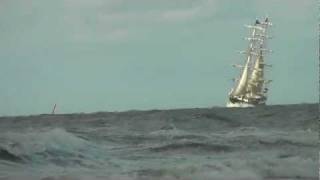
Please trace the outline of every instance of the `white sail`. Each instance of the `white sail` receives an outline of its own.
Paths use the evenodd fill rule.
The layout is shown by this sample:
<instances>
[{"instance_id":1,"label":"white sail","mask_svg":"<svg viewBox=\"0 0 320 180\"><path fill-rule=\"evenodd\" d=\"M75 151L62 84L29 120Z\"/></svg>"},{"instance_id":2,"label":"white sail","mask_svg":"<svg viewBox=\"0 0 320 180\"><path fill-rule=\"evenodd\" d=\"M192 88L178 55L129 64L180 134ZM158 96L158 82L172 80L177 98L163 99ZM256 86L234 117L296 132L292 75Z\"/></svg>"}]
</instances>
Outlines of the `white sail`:
<instances>
[{"instance_id":1,"label":"white sail","mask_svg":"<svg viewBox=\"0 0 320 180\"><path fill-rule=\"evenodd\" d=\"M242 71L240 79L237 82L237 84L233 91L231 92L231 96L242 96L240 95L244 96L246 92L248 79L248 71L249 69L248 64L250 61L250 57L249 55L247 62L243 68L243 71Z\"/></svg>"},{"instance_id":2,"label":"white sail","mask_svg":"<svg viewBox=\"0 0 320 180\"><path fill-rule=\"evenodd\" d=\"M262 52L261 51L260 55L255 62L253 68L252 72L248 81L248 86L247 91L251 94L255 95L259 95L261 94L264 82L264 68Z\"/></svg>"}]
</instances>

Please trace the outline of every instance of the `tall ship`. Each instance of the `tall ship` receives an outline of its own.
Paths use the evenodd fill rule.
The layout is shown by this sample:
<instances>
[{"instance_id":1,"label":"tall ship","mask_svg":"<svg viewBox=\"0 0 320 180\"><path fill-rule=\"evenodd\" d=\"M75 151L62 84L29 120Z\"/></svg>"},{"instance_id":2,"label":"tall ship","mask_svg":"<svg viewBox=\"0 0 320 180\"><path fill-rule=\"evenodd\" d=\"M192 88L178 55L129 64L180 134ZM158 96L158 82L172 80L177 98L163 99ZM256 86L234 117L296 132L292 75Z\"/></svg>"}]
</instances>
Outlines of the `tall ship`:
<instances>
[{"instance_id":1,"label":"tall ship","mask_svg":"<svg viewBox=\"0 0 320 180\"><path fill-rule=\"evenodd\" d=\"M251 25L246 25L250 33L250 37L246 38L249 42L248 47L246 51L242 51L239 53L245 54L245 60L244 65L232 65L235 67L240 68L240 73L239 77L235 78L234 81L235 82L234 86L229 93L227 107L252 107L260 105L265 105L267 100L268 86L271 80L265 80L265 68L272 65L265 64L265 54L272 51L267 48L267 39L270 39L271 37L267 35L269 27L273 25L272 24L267 16L263 21L257 20Z\"/></svg>"}]
</instances>

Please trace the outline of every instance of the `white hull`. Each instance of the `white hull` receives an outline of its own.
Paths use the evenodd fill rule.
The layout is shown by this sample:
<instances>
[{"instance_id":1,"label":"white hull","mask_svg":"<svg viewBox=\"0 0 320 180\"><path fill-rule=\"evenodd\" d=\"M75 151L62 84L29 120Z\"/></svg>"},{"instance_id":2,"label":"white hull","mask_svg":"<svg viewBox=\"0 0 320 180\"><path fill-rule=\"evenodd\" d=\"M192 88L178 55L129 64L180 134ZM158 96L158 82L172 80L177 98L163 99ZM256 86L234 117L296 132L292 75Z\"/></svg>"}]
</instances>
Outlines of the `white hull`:
<instances>
[{"instance_id":1,"label":"white hull","mask_svg":"<svg viewBox=\"0 0 320 180\"><path fill-rule=\"evenodd\" d=\"M250 107L255 107L255 105L246 103L234 103L228 102L226 105L226 107L231 107L229 108L235 107L239 107L243 108Z\"/></svg>"}]
</instances>

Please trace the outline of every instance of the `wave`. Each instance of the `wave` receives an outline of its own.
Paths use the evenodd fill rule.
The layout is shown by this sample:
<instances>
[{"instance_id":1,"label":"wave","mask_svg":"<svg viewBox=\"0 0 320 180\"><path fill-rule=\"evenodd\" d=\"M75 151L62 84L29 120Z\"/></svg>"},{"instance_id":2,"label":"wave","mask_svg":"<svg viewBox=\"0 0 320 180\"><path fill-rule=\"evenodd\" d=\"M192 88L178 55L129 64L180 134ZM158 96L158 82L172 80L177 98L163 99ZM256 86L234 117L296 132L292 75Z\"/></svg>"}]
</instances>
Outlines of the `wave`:
<instances>
[{"instance_id":1,"label":"wave","mask_svg":"<svg viewBox=\"0 0 320 180\"><path fill-rule=\"evenodd\" d=\"M133 111L117 113L102 113L71 115L44 115L24 117L0 117L0 179L73 179L143 180L148 179L162 180L225 179L233 180L238 179L248 180L259 179L278 179L282 178L293 179L297 177L304 179L317 177L317 120L317 105L291 105L289 106L271 106L243 109L232 109L220 108L143 111Z\"/></svg>"},{"instance_id":2,"label":"wave","mask_svg":"<svg viewBox=\"0 0 320 180\"><path fill-rule=\"evenodd\" d=\"M163 152L172 153L178 153L175 151L178 151L182 153L188 153L192 152L197 153L212 152L216 153L221 152L231 152L233 149L233 147L229 145L218 144L214 144L202 142L176 142L178 143L174 143L162 145L157 147L153 147L149 148L150 151L155 152L160 152L165 153Z\"/></svg>"},{"instance_id":3,"label":"wave","mask_svg":"<svg viewBox=\"0 0 320 180\"><path fill-rule=\"evenodd\" d=\"M11 153L5 149L1 149L0 147L0 158L1 160L5 160L15 162L22 162L23 160L22 158Z\"/></svg>"},{"instance_id":4,"label":"wave","mask_svg":"<svg viewBox=\"0 0 320 180\"><path fill-rule=\"evenodd\" d=\"M221 161L213 158L208 160L201 159L197 159L190 157L191 162L187 163L167 163L159 167L155 167L148 165L143 166L134 170L128 171L130 172L104 174L100 175L90 171L70 173L61 175L49 175L47 174L41 178L36 178L30 175L30 179L26 176L22 177L14 178L12 177L7 179L21 179L32 180L36 179L47 180L83 180L87 179L98 180L145 180L149 179L158 180L195 180L199 179L204 180L210 180L214 179L225 180L256 180L287 179L298 180L300 179L317 180L317 159L305 159L298 157L278 158L271 152L266 152L264 153L259 153L257 157L242 154L238 154L225 158ZM233 156L245 156L242 158L236 158Z\"/></svg>"},{"instance_id":5,"label":"wave","mask_svg":"<svg viewBox=\"0 0 320 180\"><path fill-rule=\"evenodd\" d=\"M18 162L27 161L41 163L52 162L56 164L68 164L67 162L77 163L75 162L81 163L81 159L88 159L93 158L92 154L96 151L96 146L89 142L63 129L59 128L55 128L53 129L29 130L25 132L9 132L1 135L0 154L0 159L10 161L14 161Z\"/></svg>"},{"instance_id":6,"label":"wave","mask_svg":"<svg viewBox=\"0 0 320 180\"><path fill-rule=\"evenodd\" d=\"M206 135L202 133L191 132L184 130L179 129L177 128L173 125L170 125L175 128L163 128L163 127L158 130L153 131L148 134L149 136L154 138L159 137L161 137L169 139L197 139L202 140L210 138Z\"/></svg>"}]
</instances>

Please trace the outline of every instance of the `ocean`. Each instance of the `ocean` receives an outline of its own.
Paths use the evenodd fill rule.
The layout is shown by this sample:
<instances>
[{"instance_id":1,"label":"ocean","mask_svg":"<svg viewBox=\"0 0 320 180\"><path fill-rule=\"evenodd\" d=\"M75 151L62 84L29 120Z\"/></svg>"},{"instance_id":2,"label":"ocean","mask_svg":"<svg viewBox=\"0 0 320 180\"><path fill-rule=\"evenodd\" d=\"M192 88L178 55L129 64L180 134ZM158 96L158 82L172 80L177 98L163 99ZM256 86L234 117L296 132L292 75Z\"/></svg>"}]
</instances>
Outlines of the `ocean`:
<instances>
[{"instance_id":1,"label":"ocean","mask_svg":"<svg viewBox=\"0 0 320 180\"><path fill-rule=\"evenodd\" d=\"M11 180L15 179L32 180L83 180L87 179L100 180L241 180L277 180L318 179L318 131L319 127L318 120L319 108L317 104L296 104L294 105L278 105L249 108L225 108L221 107L205 108L139 111L83 113L73 114L60 114L52 115L48 114L11 117L0 117L0 180Z\"/></svg>"}]
</instances>

